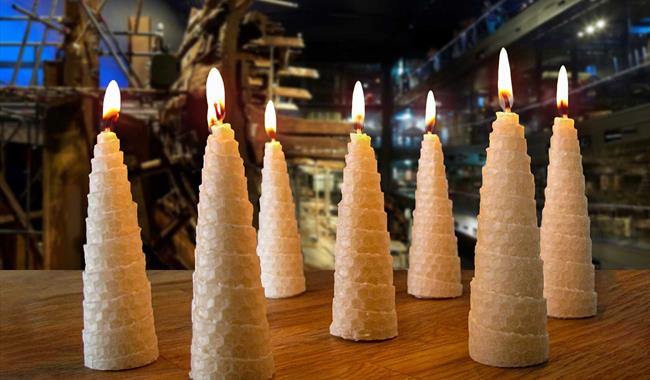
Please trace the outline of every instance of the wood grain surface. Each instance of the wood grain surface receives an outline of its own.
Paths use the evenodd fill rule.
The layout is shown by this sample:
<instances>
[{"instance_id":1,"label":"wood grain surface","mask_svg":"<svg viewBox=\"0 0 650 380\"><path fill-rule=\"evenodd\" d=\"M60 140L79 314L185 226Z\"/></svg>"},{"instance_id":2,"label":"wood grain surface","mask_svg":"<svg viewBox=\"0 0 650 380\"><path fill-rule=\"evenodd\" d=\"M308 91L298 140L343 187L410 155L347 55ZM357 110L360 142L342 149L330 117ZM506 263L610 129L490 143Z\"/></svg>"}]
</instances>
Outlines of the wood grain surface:
<instances>
[{"instance_id":1,"label":"wood grain surface","mask_svg":"<svg viewBox=\"0 0 650 380\"><path fill-rule=\"evenodd\" d=\"M472 275L468 270L463 273L465 292L461 298L450 300L418 300L406 294L406 273L401 271L395 273L399 336L390 341L365 343L348 342L329 335L328 328L331 320L332 272L307 272L308 292L295 298L269 301L269 317L276 367L275 379L398 379L421 378L596 378L650 378L650 270L638 271L597 271L598 316L580 320L563 320L549 319L550 359L546 364L520 369L499 369L478 364L469 358L467 344L468 283ZM110 372L93 371L83 366L81 331L82 327L82 284L80 271L1 271L0 276L0 379L183 379L188 377L191 333L190 310L192 288L190 271L150 271L149 276L153 286L153 302L161 357L153 364L133 370Z\"/></svg>"}]
</instances>

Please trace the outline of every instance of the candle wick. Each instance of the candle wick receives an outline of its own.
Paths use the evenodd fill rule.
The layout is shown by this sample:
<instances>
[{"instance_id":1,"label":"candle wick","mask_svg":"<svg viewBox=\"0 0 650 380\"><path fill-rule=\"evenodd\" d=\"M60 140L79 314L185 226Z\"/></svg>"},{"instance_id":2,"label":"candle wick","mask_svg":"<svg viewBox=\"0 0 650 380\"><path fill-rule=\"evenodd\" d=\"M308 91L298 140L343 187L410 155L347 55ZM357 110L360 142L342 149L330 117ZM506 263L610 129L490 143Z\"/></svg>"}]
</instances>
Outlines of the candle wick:
<instances>
[{"instance_id":1,"label":"candle wick","mask_svg":"<svg viewBox=\"0 0 650 380\"><path fill-rule=\"evenodd\" d=\"M568 114L566 113L565 112L562 116L562 118L567 119L568 118Z\"/></svg>"},{"instance_id":2,"label":"candle wick","mask_svg":"<svg viewBox=\"0 0 650 380\"><path fill-rule=\"evenodd\" d=\"M119 117L119 113L115 112L108 115L102 118L101 126L102 126L105 132L110 132L113 128L114 125L117 121Z\"/></svg>"},{"instance_id":3,"label":"candle wick","mask_svg":"<svg viewBox=\"0 0 650 380\"><path fill-rule=\"evenodd\" d=\"M361 134L362 132L363 126L362 122L356 121L354 123L354 127L356 131L357 134Z\"/></svg>"}]
</instances>

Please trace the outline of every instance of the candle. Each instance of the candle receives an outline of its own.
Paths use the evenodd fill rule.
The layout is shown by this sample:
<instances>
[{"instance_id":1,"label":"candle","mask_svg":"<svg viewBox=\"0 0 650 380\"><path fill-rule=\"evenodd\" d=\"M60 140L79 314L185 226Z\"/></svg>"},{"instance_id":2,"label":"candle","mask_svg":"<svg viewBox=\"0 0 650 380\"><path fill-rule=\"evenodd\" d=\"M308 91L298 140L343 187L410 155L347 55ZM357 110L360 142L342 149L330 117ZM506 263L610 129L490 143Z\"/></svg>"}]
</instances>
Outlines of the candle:
<instances>
[{"instance_id":1,"label":"candle","mask_svg":"<svg viewBox=\"0 0 650 380\"><path fill-rule=\"evenodd\" d=\"M483 364L501 367L520 367L538 364L548 360L548 336L546 326L546 302L543 296L543 264L540 258L539 233L534 195L535 187L524 135L524 127L518 124L519 116L511 111L513 100L509 66L506 51L502 48L499 61L499 94L500 104L504 112L498 112L490 136L485 165L482 170L483 182L480 191L480 206L475 254L475 276L471 282L471 302L468 320L469 328L469 352L472 359Z\"/></svg>"},{"instance_id":2,"label":"candle","mask_svg":"<svg viewBox=\"0 0 650 380\"><path fill-rule=\"evenodd\" d=\"M265 128L272 141L265 143L264 165L262 172L258 240L257 252L260 257L262 274L261 278L266 297L271 298L286 298L300 294L305 291L305 281L299 235L295 212L295 206L291 191L287 166L280 142L276 140L276 117L273 102L268 101L265 112Z\"/></svg>"},{"instance_id":3,"label":"candle","mask_svg":"<svg viewBox=\"0 0 650 380\"><path fill-rule=\"evenodd\" d=\"M550 145L547 184L545 192L545 204L542 214L541 239L541 256L544 262L544 295L548 303L548 316L560 318L581 318L595 315L597 307L597 295L594 289L594 267L592 263L590 229L581 154L573 119L568 117L568 83L566 70L563 65L559 71L557 90L557 106L560 117L555 118Z\"/></svg>"},{"instance_id":4,"label":"candle","mask_svg":"<svg viewBox=\"0 0 650 380\"><path fill-rule=\"evenodd\" d=\"M116 81L111 81L106 90L103 107L102 131L98 135L91 164L92 170L89 176L88 215L86 222L86 242L84 246L85 268L83 275L83 313L84 327L82 331L85 367L101 370L115 370L139 367L155 361L159 355L151 301L150 284L145 273L145 261L137 218L137 204L133 202L126 168L124 164L119 140L112 130L119 118L120 104L120 94Z\"/></svg>"},{"instance_id":5,"label":"candle","mask_svg":"<svg viewBox=\"0 0 650 380\"><path fill-rule=\"evenodd\" d=\"M384 199L380 187L380 178L374 153L370 143L370 137L363 132L364 102L361 84L357 82L354 88L352 110L352 116L355 132L351 133L341 189L342 199L339 204L335 252L334 298L332 308L333 321L330 327L330 334L346 339L358 341L388 339L397 336L397 319L395 309L395 290L393 283L392 258L390 254L390 237L387 231L387 218L384 208Z\"/></svg>"},{"instance_id":6,"label":"candle","mask_svg":"<svg viewBox=\"0 0 650 380\"><path fill-rule=\"evenodd\" d=\"M435 109L435 100L433 94L430 90L427 96L425 118L426 133L424 134L418 166L416 195L411 246L409 252L409 266L407 283L408 293L419 298L448 298L461 296L463 288L461 283L460 262L457 252L457 240L455 236L452 209L452 202L448 197L448 186L445 170L442 147L438 136L432 133L436 120Z\"/></svg>"},{"instance_id":7,"label":"candle","mask_svg":"<svg viewBox=\"0 0 650 380\"><path fill-rule=\"evenodd\" d=\"M266 303L260 277L260 262L256 252L256 241L255 230L252 225L253 207L248 198L247 185L243 163L233 131L229 124L223 122L225 114L225 97L222 77L216 68L210 70L206 84L206 93L208 105L208 125L212 132L206 144L202 174L202 182L199 188L198 220L196 230L195 270L193 276L191 365L190 377L196 379L221 378L246 378L267 379L272 377L274 372L274 361L270 346L269 326L266 316Z\"/></svg>"}]
</instances>

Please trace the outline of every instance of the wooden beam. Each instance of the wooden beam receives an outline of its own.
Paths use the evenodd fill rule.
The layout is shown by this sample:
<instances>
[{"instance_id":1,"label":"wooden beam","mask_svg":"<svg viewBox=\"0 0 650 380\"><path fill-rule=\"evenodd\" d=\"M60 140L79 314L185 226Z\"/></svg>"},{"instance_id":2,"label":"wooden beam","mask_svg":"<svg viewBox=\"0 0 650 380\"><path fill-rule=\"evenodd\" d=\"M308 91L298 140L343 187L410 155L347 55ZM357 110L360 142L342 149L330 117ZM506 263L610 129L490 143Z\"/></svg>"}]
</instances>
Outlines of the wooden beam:
<instances>
[{"instance_id":1,"label":"wooden beam","mask_svg":"<svg viewBox=\"0 0 650 380\"><path fill-rule=\"evenodd\" d=\"M143 87L148 87L151 76L151 56L129 56L131 66L136 74L142 81ZM146 36L130 35L128 38L128 46L129 52L151 52L153 47L152 39L151 36ZM128 30L131 32L151 32L151 18L147 16L136 18L131 15L128 19ZM130 86L135 87L139 87L131 82ZM137 6L141 6L142 2L139 2Z\"/></svg>"},{"instance_id":2,"label":"wooden beam","mask_svg":"<svg viewBox=\"0 0 650 380\"><path fill-rule=\"evenodd\" d=\"M291 135L291 134L300 135L344 136L347 137L352 130L352 124L341 121L315 120L301 118L288 116L281 114L277 115L278 132L282 134ZM246 108L246 111L250 118L252 123L257 124L254 127L260 128L260 133L264 135L264 109L259 107L248 104Z\"/></svg>"},{"instance_id":3,"label":"wooden beam","mask_svg":"<svg viewBox=\"0 0 650 380\"><path fill-rule=\"evenodd\" d=\"M18 220L14 214L3 214L1 215L0 216L0 224L3 224L12 223ZM38 211L33 211L29 213L28 217L31 221L31 219L35 219L42 218L43 214L42 210L36 210Z\"/></svg>"},{"instance_id":4,"label":"wooden beam","mask_svg":"<svg viewBox=\"0 0 650 380\"><path fill-rule=\"evenodd\" d=\"M308 90L301 88L290 87L274 86L273 89L274 94L277 96L292 98L297 99L310 100L312 97L311 93Z\"/></svg>"},{"instance_id":5,"label":"wooden beam","mask_svg":"<svg viewBox=\"0 0 650 380\"><path fill-rule=\"evenodd\" d=\"M340 138L316 136L299 136L285 135L279 134L278 139L283 144L283 148L286 156L291 158L296 157L324 158L335 159L343 159L347 151L347 145L348 139L344 138Z\"/></svg>"},{"instance_id":6,"label":"wooden beam","mask_svg":"<svg viewBox=\"0 0 650 380\"><path fill-rule=\"evenodd\" d=\"M263 85L263 81L261 78L257 77L250 77L250 76L247 78L248 86L256 87L260 87Z\"/></svg>"},{"instance_id":7,"label":"wooden beam","mask_svg":"<svg viewBox=\"0 0 650 380\"><path fill-rule=\"evenodd\" d=\"M250 44L258 46L278 47L291 48L301 49L305 47L304 40L300 37L276 36L263 36L263 37L250 41Z\"/></svg>"},{"instance_id":8,"label":"wooden beam","mask_svg":"<svg viewBox=\"0 0 650 380\"><path fill-rule=\"evenodd\" d=\"M315 79L319 79L319 74L318 70L310 68L289 66L285 68L278 71L278 76L286 76L301 77Z\"/></svg>"},{"instance_id":9,"label":"wooden beam","mask_svg":"<svg viewBox=\"0 0 650 380\"><path fill-rule=\"evenodd\" d=\"M275 105L276 110L292 111L296 111L300 108L294 103L286 102L276 102Z\"/></svg>"},{"instance_id":10,"label":"wooden beam","mask_svg":"<svg viewBox=\"0 0 650 380\"><path fill-rule=\"evenodd\" d=\"M256 67L261 68L270 68L271 64L270 60L266 58L255 58L257 59L253 59L253 62Z\"/></svg>"},{"instance_id":11,"label":"wooden beam","mask_svg":"<svg viewBox=\"0 0 650 380\"><path fill-rule=\"evenodd\" d=\"M34 256L37 265L34 267L38 268L42 267L43 261L42 253L35 236L33 233L33 229L29 217L20 204L9 185L6 181L4 173L0 173L0 191L19 223L28 233L26 234L29 244L30 250Z\"/></svg>"}]
</instances>

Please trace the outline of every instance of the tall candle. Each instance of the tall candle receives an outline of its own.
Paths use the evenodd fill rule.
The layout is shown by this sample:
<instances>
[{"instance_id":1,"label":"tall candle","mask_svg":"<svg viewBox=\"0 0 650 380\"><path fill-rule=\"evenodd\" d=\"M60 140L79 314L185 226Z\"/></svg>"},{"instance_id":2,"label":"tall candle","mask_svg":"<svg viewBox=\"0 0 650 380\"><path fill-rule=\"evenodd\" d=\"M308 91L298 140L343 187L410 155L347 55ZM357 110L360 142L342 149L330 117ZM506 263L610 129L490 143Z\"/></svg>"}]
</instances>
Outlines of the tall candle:
<instances>
[{"instance_id":1,"label":"tall candle","mask_svg":"<svg viewBox=\"0 0 650 380\"><path fill-rule=\"evenodd\" d=\"M208 106L208 124L211 130L205 150L202 180L199 190L198 219L196 233L195 270L193 276L191 365L190 377L194 379L219 379L242 378L269 379L274 374L274 362L271 350L269 326L266 316L266 302L260 278L260 262L256 252L256 241L255 230L252 225L253 208L248 198L247 186L243 163L232 128L223 122L225 114L225 98L223 82L220 73L214 67L207 76L206 91Z\"/></svg>"},{"instance_id":2,"label":"tall candle","mask_svg":"<svg viewBox=\"0 0 650 380\"><path fill-rule=\"evenodd\" d=\"M397 336L397 320L395 308L395 290L393 283L392 258L390 254L390 238L387 228L387 216L384 210L384 199L380 187L380 176L377 170L377 164L369 135L363 133L363 120L365 114L361 84L356 82L353 95L353 118L355 130L351 135L341 189L342 199L339 204L335 252L334 296L332 308L332 322L329 330L332 335L351 340L375 340L388 339Z\"/></svg>"},{"instance_id":3,"label":"tall candle","mask_svg":"<svg viewBox=\"0 0 650 380\"><path fill-rule=\"evenodd\" d=\"M137 218L137 204L133 202L126 168L124 164L119 140L112 130L118 120L120 108L120 94L116 81L111 81L107 88L104 100L102 125L103 131L99 133L91 162L92 170L89 176L88 215L86 222L86 234L87 242L84 246L85 268L83 275L83 288L84 292L83 309L84 327L83 331L84 363L86 367L102 370L115 370L139 367L155 361L159 355L153 316L150 285L145 272L145 261Z\"/></svg>"},{"instance_id":4,"label":"tall candle","mask_svg":"<svg viewBox=\"0 0 650 380\"><path fill-rule=\"evenodd\" d=\"M425 118L426 131L423 138L417 174L417 185L411 246L409 252L408 293L420 298L446 298L457 297L462 294L460 267L460 260L457 253L457 240L455 236L451 201L448 196L448 185L445 172L444 159L441 143L437 135L432 133L436 121L435 110L435 100L433 94L430 90L427 96Z\"/></svg>"},{"instance_id":5,"label":"tall candle","mask_svg":"<svg viewBox=\"0 0 650 380\"><path fill-rule=\"evenodd\" d=\"M295 212L295 206L291 191L287 166L281 144L276 139L276 117L273 103L269 100L265 112L265 128L271 140L265 144L264 165L262 172L262 178L259 221L258 244L257 252L260 257L262 274L261 278L266 297L271 298L284 298L297 295L305 291L305 281L298 229Z\"/></svg>"},{"instance_id":6,"label":"tall candle","mask_svg":"<svg viewBox=\"0 0 650 380\"><path fill-rule=\"evenodd\" d=\"M595 315L597 307L597 295L594 289L595 285L594 268L592 261L590 231L590 224L585 193L585 182L582 170L582 158L573 119L568 117L568 83L566 69L562 66L558 75L557 106L561 117L555 117L549 152L549 164L547 172L547 186L545 190L545 204L542 215L541 238L541 256L544 261L544 295L548 303L548 316L560 318L581 318Z\"/></svg>"},{"instance_id":7,"label":"tall candle","mask_svg":"<svg viewBox=\"0 0 650 380\"><path fill-rule=\"evenodd\" d=\"M524 127L519 125L519 116L511 111L513 100L509 66L506 52L502 48L499 63L499 99L504 112L498 112L487 150L486 163L482 170L483 182L480 192L480 206L475 254L475 276L471 282L469 325L469 354L476 362L499 367L521 367L540 363L548 360L548 336L546 326L546 302L543 296L543 264L540 258L539 233L534 195L535 187L524 135Z\"/></svg>"}]
</instances>

